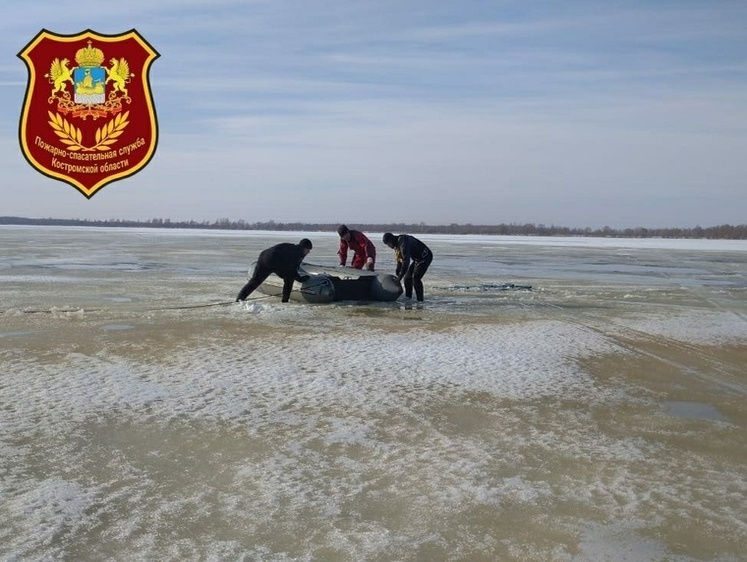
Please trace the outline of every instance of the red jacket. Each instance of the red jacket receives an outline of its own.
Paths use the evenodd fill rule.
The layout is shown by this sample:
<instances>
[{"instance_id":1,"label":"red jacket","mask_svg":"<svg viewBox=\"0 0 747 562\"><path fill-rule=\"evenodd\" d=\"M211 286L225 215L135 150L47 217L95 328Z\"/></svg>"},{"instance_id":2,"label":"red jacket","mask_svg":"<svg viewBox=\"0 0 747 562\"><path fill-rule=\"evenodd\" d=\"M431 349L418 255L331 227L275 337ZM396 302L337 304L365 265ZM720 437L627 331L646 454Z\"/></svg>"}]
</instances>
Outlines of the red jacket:
<instances>
[{"instance_id":1,"label":"red jacket","mask_svg":"<svg viewBox=\"0 0 747 562\"><path fill-rule=\"evenodd\" d=\"M376 252L374 244L361 232L356 230L349 230L350 236L349 242L342 239L341 238L338 253L341 265L345 265L347 260L348 248L354 253L351 264L352 268L361 269L366 265L367 258L371 258L375 265L375 260ZM373 263L371 268L373 271Z\"/></svg>"}]
</instances>

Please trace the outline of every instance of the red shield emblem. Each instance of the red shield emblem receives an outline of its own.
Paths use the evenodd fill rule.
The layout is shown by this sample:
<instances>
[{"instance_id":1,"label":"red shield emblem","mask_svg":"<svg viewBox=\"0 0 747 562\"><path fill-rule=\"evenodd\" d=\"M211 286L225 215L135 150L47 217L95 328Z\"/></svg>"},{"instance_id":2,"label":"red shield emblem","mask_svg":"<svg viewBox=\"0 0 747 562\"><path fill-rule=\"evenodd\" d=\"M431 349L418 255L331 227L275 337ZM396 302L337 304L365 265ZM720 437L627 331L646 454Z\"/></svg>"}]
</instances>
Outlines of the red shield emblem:
<instances>
[{"instance_id":1,"label":"red shield emblem","mask_svg":"<svg viewBox=\"0 0 747 562\"><path fill-rule=\"evenodd\" d=\"M158 136L156 114L148 79L149 67L159 55L134 29L120 35L104 35L88 30L76 35L57 35L43 29L18 55L28 66L29 79L21 116L19 133L22 152L32 166L45 175L69 183L89 198L108 183L131 176L142 169L154 155Z\"/></svg>"}]
</instances>

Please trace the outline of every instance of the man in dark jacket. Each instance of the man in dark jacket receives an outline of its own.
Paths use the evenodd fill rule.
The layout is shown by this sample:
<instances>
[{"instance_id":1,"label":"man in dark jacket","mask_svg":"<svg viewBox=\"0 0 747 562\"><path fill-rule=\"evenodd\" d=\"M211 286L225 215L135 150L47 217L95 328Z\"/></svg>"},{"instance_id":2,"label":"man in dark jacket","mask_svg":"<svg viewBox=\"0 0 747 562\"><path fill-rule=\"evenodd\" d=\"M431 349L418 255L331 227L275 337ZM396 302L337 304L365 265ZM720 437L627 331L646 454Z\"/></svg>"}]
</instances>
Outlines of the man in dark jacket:
<instances>
[{"instance_id":1,"label":"man in dark jacket","mask_svg":"<svg viewBox=\"0 0 747 562\"><path fill-rule=\"evenodd\" d=\"M266 249L260 253L251 278L241 290L235 301L244 301L272 272L283 279L282 302L288 302L294 281L304 282L309 276L303 276L298 269L306 255L312 250L312 242L304 237L298 244L286 243L281 243Z\"/></svg>"},{"instance_id":2,"label":"man in dark jacket","mask_svg":"<svg viewBox=\"0 0 747 562\"><path fill-rule=\"evenodd\" d=\"M413 287L418 301L424 301L424 290L422 279L433 259L433 255L430 249L420 240L410 235L404 234L396 236L388 232L383 235L383 243L394 250L397 263L395 275L403 280L406 298L412 298Z\"/></svg>"},{"instance_id":3,"label":"man in dark jacket","mask_svg":"<svg viewBox=\"0 0 747 562\"><path fill-rule=\"evenodd\" d=\"M351 263L351 267L362 270L365 265L367 270L374 271L376 254L376 250L374 244L368 239L366 235L359 231L350 229L345 225L338 226L338 233L340 240L338 254L341 267L346 265L348 249L352 250L354 254Z\"/></svg>"}]
</instances>

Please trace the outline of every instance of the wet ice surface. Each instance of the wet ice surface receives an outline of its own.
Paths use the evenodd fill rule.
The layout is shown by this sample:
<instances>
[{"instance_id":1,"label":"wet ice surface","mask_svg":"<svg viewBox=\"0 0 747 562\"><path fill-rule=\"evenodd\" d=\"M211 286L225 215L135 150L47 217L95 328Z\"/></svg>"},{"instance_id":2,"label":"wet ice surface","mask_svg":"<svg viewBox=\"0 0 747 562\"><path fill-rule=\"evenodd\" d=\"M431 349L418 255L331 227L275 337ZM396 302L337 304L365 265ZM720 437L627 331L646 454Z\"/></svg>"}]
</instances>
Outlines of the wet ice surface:
<instances>
[{"instance_id":1,"label":"wet ice surface","mask_svg":"<svg viewBox=\"0 0 747 562\"><path fill-rule=\"evenodd\" d=\"M326 233L196 233L71 229L0 229L7 252L0 260L0 558L12 560L89 559L236 560L740 560L747 535L745 371L747 332L747 250L744 245L643 242L551 245L523 239L426 237L437 257L426 278L426 302L301 306L255 295L249 303L231 303L258 251L273 243L309 236L315 243L314 262L333 262L335 237ZM502 283L531 284L533 291L503 291ZM380 247L379 270L394 267Z\"/></svg>"},{"instance_id":2,"label":"wet ice surface","mask_svg":"<svg viewBox=\"0 0 747 562\"><path fill-rule=\"evenodd\" d=\"M673 401L663 403L668 413L681 418L698 419L724 420L725 418L718 409L710 405L691 402Z\"/></svg>"}]
</instances>

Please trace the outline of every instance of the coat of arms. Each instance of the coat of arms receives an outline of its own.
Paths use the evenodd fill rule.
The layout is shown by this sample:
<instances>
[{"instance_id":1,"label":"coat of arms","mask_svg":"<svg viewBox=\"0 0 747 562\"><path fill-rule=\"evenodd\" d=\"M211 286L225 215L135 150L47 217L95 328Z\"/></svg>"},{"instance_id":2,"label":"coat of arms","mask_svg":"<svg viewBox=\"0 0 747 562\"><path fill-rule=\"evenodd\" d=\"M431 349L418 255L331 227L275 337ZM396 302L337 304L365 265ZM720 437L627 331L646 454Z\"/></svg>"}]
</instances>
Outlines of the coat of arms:
<instances>
[{"instance_id":1,"label":"coat of arms","mask_svg":"<svg viewBox=\"0 0 747 562\"><path fill-rule=\"evenodd\" d=\"M149 66L160 55L134 30L118 35L104 35L88 30L76 35L58 35L43 29L18 55L28 66L29 79L21 116L19 133L22 152L31 165L43 174L70 184L89 198L108 183L131 176L142 169L152 159L157 143L157 121L148 79Z\"/></svg>"}]
</instances>

